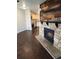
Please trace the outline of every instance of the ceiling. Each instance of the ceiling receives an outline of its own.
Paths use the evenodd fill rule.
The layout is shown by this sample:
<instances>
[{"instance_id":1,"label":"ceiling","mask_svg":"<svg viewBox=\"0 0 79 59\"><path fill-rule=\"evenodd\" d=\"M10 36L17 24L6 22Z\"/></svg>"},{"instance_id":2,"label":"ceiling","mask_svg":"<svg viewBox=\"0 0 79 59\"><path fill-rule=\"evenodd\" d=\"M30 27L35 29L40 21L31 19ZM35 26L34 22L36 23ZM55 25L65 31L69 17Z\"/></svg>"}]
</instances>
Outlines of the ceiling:
<instances>
[{"instance_id":1,"label":"ceiling","mask_svg":"<svg viewBox=\"0 0 79 59\"><path fill-rule=\"evenodd\" d=\"M32 11L37 12L38 10L38 5L39 5L45 1L47 0L18 0L21 2L18 3L18 7L21 7L23 3L24 2L27 8L28 6Z\"/></svg>"}]
</instances>

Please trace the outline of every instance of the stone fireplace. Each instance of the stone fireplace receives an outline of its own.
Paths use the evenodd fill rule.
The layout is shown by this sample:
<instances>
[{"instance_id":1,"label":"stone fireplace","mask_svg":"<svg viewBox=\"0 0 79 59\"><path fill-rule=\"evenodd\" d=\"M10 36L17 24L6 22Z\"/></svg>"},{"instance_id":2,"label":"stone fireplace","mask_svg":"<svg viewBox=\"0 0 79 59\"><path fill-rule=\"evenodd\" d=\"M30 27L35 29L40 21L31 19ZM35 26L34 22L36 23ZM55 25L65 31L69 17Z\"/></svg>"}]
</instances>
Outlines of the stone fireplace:
<instances>
[{"instance_id":1,"label":"stone fireplace","mask_svg":"<svg viewBox=\"0 0 79 59\"><path fill-rule=\"evenodd\" d=\"M50 23L46 24L46 22L41 23L40 21L39 31L39 35L35 37L37 38L37 39L41 44L54 59L55 59L61 56L61 47L60 49L61 45L61 33L60 35L61 31L60 33L61 29L60 27L62 26L58 25L58 29L55 25L55 23Z\"/></svg>"},{"instance_id":2,"label":"stone fireplace","mask_svg":"<svg viewBox=\"0 0 79 59\"><path fill-rule=\"evenodd\" d=\"M51 43L57 48L61 50L61 23L60 25L59 23L57 28L55 23L48 23L48 24L45 22L42 23L40 23L39 30L39 35L40 37L44 37L46 39Z\"/></svg>"}]
</instances>

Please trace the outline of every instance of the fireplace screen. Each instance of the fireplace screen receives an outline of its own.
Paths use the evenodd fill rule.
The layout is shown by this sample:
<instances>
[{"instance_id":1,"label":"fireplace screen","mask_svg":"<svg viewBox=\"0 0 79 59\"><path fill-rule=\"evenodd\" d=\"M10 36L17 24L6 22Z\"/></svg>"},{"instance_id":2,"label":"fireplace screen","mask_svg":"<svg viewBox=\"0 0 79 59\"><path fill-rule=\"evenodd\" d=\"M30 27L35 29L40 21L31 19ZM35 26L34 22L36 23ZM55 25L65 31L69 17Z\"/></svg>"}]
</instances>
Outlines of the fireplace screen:
<instances>
[{"instance_id":1,"label":"fireplace screen","mask_svg":"<svg viewBox=\"0 0 79 59\"><path fill-rule=\"evenodd\" d=\"M54 30L52 30L48 28L44 28L44 36L49 42L54 43Z\"/></svg>"}]
</instances>

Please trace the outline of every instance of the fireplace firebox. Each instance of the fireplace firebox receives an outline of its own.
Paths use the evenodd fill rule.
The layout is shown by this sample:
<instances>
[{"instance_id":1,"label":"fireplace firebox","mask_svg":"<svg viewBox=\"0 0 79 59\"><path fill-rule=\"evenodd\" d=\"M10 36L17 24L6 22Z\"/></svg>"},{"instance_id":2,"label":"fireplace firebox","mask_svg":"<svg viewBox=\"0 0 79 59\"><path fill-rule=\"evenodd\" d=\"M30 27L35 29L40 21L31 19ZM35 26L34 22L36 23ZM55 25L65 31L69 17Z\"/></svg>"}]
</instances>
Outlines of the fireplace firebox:
<instances>
[{"instance_id":1,"label":"fireplace firebox","mask_svg":"<svg viewBox=\"0 0 79 59\"><path fill-rule=\"evenodd\" d=\"M53 44L54 42L54 30L48 28L44 28L44 35L45 39L46 39Z\"/></svg>"}]
</instances>

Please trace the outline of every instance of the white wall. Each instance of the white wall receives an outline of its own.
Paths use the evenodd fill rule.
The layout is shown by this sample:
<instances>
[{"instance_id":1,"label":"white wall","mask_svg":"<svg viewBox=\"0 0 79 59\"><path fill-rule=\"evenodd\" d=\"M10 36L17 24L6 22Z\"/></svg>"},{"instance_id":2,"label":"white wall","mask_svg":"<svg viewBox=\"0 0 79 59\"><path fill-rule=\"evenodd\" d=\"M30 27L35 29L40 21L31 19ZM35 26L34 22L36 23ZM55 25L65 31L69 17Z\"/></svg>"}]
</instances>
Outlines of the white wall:
<instances>
[{"instance_id":1,"label":"white wall","mask_svg":"<svg viewBox=\"0 0 79 59\"><path fill-rule=\"evenodd\" d=\"M28 30L32 30L32 25L31 18L31 14L30 9L26 9L25 11L25 15L26 25L26 29Z\"/></svg>"},{"instance_id":2,"label":"white wall","mask_svg":"<svg viewBox=\"0 0 79 59\"><path fill-rule=\"evenodd\" d=\"M21 32L25 30L32 30L31 21L31 17L30 10L28 9L24 10L19 8L17 8L17 33Z\"/></svg>"},{"instance_id":3,"label":"white wall","mask_svg":"<svg viewBox=\"0 0 79 59\"><path fill-rule=\"evenodd\" d=\"M19 8L17 8L17 33L21 32L22 31L26 30L26 24L25 15L25 11Z\"/></svg>"}]
</instances>

